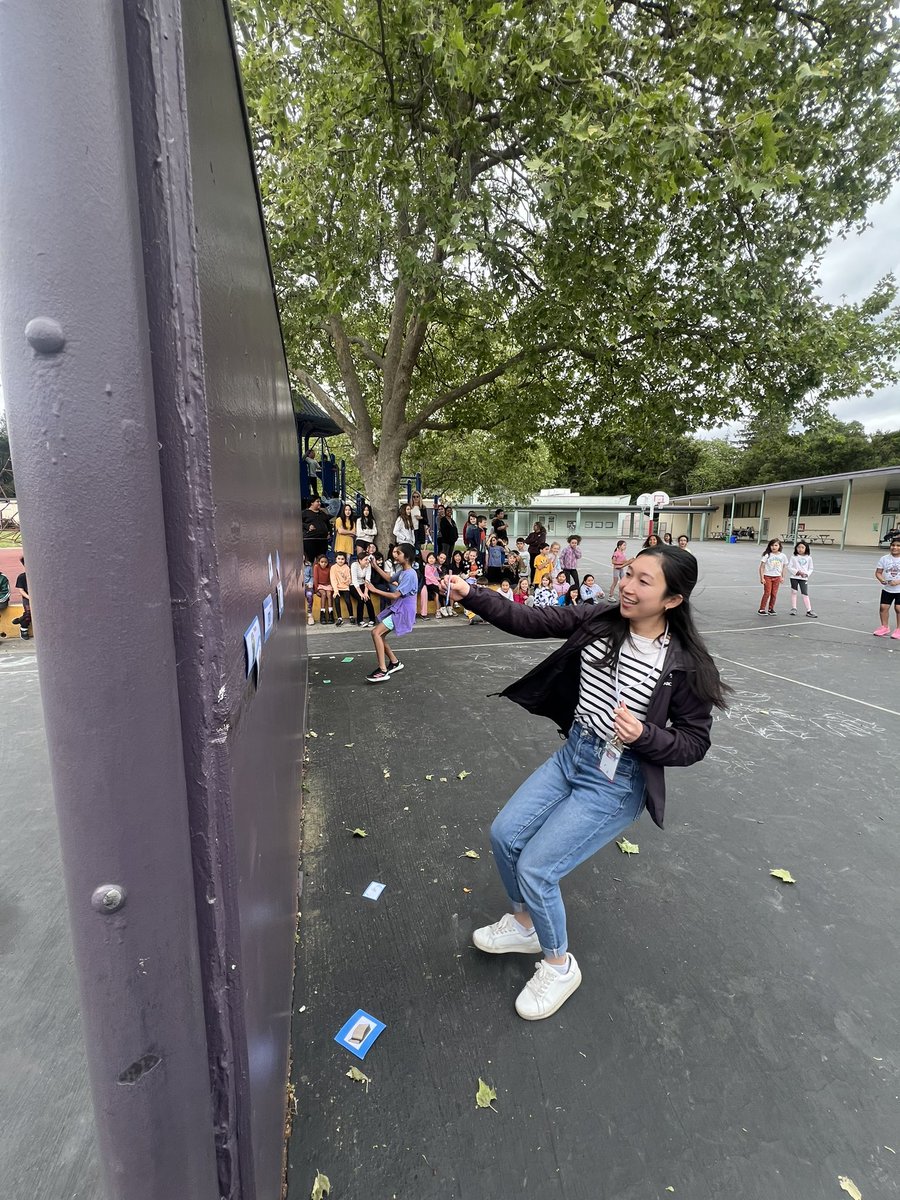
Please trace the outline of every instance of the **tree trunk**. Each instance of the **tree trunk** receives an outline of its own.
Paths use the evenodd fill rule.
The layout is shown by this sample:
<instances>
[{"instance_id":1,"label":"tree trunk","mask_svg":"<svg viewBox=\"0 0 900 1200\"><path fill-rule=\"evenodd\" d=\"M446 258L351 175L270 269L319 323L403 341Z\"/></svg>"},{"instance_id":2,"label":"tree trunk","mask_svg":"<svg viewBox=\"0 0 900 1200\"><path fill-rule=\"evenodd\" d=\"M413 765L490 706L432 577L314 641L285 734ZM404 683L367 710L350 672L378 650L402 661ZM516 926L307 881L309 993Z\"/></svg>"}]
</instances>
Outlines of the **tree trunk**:
<instances>
[{"instance_id":1,"label":"tree trunk","mask_svg":"<svg viewBox=\"0 0 900 1200\"><path fill-rule=\"evenodd\" d=\"M400 495L400 451L382 445L379 449L372 472L362 472L367 493L366 498L374 510L378 530L377 541L380 550L385 554L392 539L392 529L397 517Z\"/></svg>"}]
</instances>

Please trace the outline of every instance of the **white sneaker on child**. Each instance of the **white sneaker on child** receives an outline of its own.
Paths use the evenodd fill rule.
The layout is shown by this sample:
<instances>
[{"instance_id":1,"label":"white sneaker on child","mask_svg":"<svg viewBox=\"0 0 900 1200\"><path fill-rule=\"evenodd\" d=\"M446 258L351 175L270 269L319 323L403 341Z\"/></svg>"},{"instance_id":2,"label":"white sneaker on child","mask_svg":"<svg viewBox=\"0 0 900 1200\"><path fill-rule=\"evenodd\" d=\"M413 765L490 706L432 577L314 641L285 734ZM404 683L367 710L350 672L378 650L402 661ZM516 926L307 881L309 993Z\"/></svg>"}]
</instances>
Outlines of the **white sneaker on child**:
<instances>
[{"instance_id":1,"label":"white sneaker on child","mask_svg":"<svg viewBox=\"0 0 900 1200\"><path fill-rule=\"evenodd\" d=\"M539 1020L553 1015L577 989L582 981L582 976L575 958L570 953L568 970L563 974L543 959L535 965L535 973L517 998L515 1006L518 1015L526 1020Z\"/></svg>"},{"instance_id":2,"label":"white sneaker on child","mask_svg":"<svg viewBox=\"0 0 900 1200\"><path fill-rule=\"evenodd\" d=\"M500 920L492 925L476 929L473 933L473 942L476 947L487 953L501 954L513 952L518 953L536 954L541 952L541 947L535 930L528 935L513 914L505 914Z\"/></svg>"}]
</instances>

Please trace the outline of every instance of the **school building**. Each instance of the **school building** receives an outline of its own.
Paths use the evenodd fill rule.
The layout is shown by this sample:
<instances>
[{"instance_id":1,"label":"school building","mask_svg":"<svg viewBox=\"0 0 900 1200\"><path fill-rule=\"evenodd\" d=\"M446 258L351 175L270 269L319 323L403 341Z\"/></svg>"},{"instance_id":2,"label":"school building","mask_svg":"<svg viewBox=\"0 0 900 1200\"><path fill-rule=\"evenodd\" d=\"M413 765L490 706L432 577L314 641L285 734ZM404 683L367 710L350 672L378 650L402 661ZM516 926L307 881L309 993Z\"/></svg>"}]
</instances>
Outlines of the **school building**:
<instances>
[{"instance_id":1,"label":"school building","mask_svg":"<svg viewBox=\"0 0 900 1200\"><path fill-rule=\"evenodd\" d=\"M661 511L660 518L675 537L684 532L693 539L727 539L734 535L749 537L763 544L775 536L789 543L803 536L815 544L867 547L879 545L887 533L900 525L900 465L883 468L707 492L673 498L672 506Z\"/></svg>"},{"instance_id":2,"label":"school building","mask_svg":"<svg viewBox=\"0 0 900 1200\"><path fill-rule=\"evenodd\" d=\"M547 531L548 539L562 541L573 533L588 537L624 538L644 536L647 531L648 519L645 510L634 504L630 495L606 496L581 495L568 489L543 489L525 505L503 505L511 538L528 535L535 522L540 522ZM468 510L490 515L494 510L478 497L467 497L453 505L461 530ZM654 523L662 533L679 510L678 504L674 504L662 514L661 520ZM688 514L697 515L701 509L692 506Z\"/></svg>"}]
</instances>

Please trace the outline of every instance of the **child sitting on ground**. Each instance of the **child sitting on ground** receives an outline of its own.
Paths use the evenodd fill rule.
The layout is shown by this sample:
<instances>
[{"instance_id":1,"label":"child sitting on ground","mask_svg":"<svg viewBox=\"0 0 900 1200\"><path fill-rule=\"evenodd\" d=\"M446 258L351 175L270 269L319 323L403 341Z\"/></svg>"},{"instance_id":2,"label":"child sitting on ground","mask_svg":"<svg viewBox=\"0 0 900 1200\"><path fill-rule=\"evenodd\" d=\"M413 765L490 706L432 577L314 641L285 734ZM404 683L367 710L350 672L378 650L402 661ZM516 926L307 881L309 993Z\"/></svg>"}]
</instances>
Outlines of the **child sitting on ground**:
<instances>
[{"instance_id":1,"label":"child sitting on ground","mask_svg":"<svg viewBox=\"0 0 900 1200\"><path fill-rule=\"evenodd\" d=\"M514 600L514 595L509 579L503 579L500 584L499 593L511 602Z\"/></svg>"},{"instance_id":2,"label":"child sitting on ground","mask_svg":"<svg viewBox=\"0 0 900 1200\"><path fill-rule=\"evenodd\" d=\"M440 578L436 555L432 552L428 552L424 567L424 576L425 584L422 590L425 602L425 611L422 615L427 618L428 614L427 607L429 601L434 600L436 604L436 618L441 617L445 615L440 603Z\"/></svg>"},{"instance_id":3,"label":"child sitting on ground","mask_svg":"<svg viewBox=\"0 0 900 1200\"><path fill-rule=\"evenodd\" d=\"M313 597L313 568L312 564L309 560L304 558L303 573L303 584L307 615L307 625L314 625L314 618L312 613Z\"/></svg>"},{"instance_id":4,"label":"child sitting on ground","mask_svg":"<svg viewBox=\"0 0 900 1200\"><path fill-rule=\"evenodd\" d=\"M534 607L540 608L557 606L558 601L558 595L552 584L550 573L545 573L540 580L539 584L534 593Z\"/></svg>"},{"instance_id":5,"label":"child sitting on ground","mask_svg":"<svg viewBox=\"0 0 900 1200\"><path fill-rule=\"evenodd\" d=\"M553 586L561 602L568 591L569 587L569 583L567 579L565 571L561 570L557 572L555 582Z\"/></svg>"},{"instance_id":6,"label":"child sitting on ground","mask_svg":"<svg viewBox=\"0 0 900 1200\"><path fill-rule=\"evenodd\" d=\"M335 556L335 562L329 573L335 611L337 618L335 624L340 627L343 623L342 600L346 608L347 616L350 623L354 624L351 594L351 571L347 563L347 555L343 552L337 552Z\"/></svg>"},{"instance_id":7,"label":"child sitting on ground","mask_svg":"<svg viewBox=\"0 0 900 1200\"><path fill-rule=\"evenodd\" d=\"M581 601L587 604L593 604L599 599L604 597L603 589L595 583L595 577L591 574L585 575L580 591Z\"/></svg>"},{"instance_id":8,"label":"child sitting on ground","mask_svg":"<svg viewBox=\"0 0 900 1200\"><path fill-rule=\"evenodd\" d=\"M330 569L327 556L323 554L316 559L313 570L313 585L315 593L319 596L320 606L319 624L334 623Z\"/></svg>"},{"instance_id":9,"label":"child sitting on ground","mask_svg":"<svg viewBox=\"0 0 900 1200\"><path fill-rule=\"evenodd\" d=\"M522 577L519 581L514 593L513 598L515 603L523 604L527 604L530 598L530 590L527 577Z\"/></svg>"},{"instance_id":10,"label":"child sitting on ground","mask_svg":"<svg viewBox=\"0 0 900 1200\"><path fill-rule=\"evenodd\" d=\"M572 583L565 593L558 598L558 604L561 606L576 606L581 603L578 586Z\"/></svg>"},{"instance_id":11,"label":"child sitting on ground","mask_svg":"<svg viewBox=\"0 0 900 1200\"><path fill-rule=\"evenodd\" d=\"M477 570L477 566L474 562L470 562L467 567L465 576L466 581L470 588L478 586L479 580ZM484 622L482 618L478 617L472 612L468 610L464 610L464 614L468 620L468 625L472 625Z\"/></svg>"}]
</instances>

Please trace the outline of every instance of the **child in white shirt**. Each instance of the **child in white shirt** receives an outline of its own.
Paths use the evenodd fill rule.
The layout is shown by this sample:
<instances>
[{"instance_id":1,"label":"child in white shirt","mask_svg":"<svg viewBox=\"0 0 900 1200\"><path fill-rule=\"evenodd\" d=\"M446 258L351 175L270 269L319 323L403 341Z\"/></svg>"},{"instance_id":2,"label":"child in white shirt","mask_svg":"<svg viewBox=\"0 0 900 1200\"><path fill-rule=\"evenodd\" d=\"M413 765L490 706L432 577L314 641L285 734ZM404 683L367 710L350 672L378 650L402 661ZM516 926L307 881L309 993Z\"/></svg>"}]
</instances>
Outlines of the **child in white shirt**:
<instances>
[{"instance_id":1,"label":"child in white shirt","mask_svg":"<svg viewBox=\"0 0 900 1200\"><path fill-rule=\"evenodd\" d=\"M879 611L881 624L874 632L875 636L888 636L889 630L890 609L894 607L895 630L889 636L900 641L900 538L893 537L890 544L890 553L882 556L879 560L875 572L875 578L880 582L882 587L880 607Z\"/></svg>"},{"instance_id":2,"label":"child in white shirt","mask_svg":"<svg viewBox=\"0 0 900 1200\"><path fill-rule=\"evenodd\" d=\"M778 590L787 573L788 559L783 550L781 541L777 538L769 541L760 561L759 570L759 580L763 587L763 593L758 611L760 615L775 615L775 604Z\"/></svg>"},{"instance_id":3,"label":"child in white shirt","mask_svg":"<svg viewBox=\"0 0 900 1200\"><path fill-rule=\"evenodd\" d=\"M817 614L811 609L811 601L808 594L808 581L813 571L813 562L808 545L804 540L796 542L788 566L791 590L791 616L795 616L797 612L797 599L798 593L802 595L807 617L816 618Z\"/></svg>"}]
</instances>

